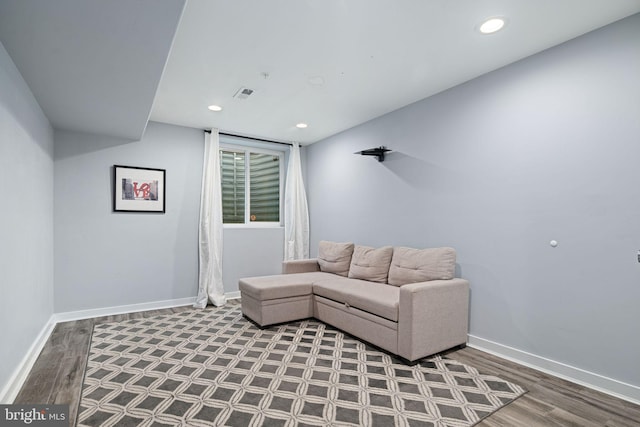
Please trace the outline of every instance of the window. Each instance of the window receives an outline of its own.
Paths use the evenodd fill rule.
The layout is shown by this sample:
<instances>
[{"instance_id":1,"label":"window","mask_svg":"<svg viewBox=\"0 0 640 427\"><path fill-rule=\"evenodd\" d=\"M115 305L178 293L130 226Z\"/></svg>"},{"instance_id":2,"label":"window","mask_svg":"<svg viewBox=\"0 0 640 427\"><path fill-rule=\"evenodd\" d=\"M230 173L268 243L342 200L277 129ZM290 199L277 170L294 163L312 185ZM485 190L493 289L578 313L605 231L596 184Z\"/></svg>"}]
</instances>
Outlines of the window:
<instances>
[{"instance_id":1,"label":"window","mask_svg":"<svg viewBox=\"0 0 640 427\"><path fill-rule=\"evenodd\" d=\"M283 156L283 152L273 152L251 148L229 147L222 147L221 152L221 168L222 190L223 224L280 224L281 199L280 201Z\"/></svg>"},{"instance_id":2,"label":"window","mask_svg":"<svg viewBox=\"0 0 640 427\"><path fill-rule=\"evenodd\" d=\"M245 153L241 152L221 150L221 171L222 191L223 223L228 224L244 224L245 220Z\"/></svg>"}]
</instances>

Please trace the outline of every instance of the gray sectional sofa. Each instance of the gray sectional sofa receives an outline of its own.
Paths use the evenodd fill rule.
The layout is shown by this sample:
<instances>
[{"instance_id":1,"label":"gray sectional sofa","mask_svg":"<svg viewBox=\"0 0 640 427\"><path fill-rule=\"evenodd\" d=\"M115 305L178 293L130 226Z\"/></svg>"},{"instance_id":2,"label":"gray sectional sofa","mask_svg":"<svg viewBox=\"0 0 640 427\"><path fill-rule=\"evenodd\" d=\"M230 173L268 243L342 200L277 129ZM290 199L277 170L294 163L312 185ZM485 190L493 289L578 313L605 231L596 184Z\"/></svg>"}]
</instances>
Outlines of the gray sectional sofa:
<instances>
[{"instance_id":1,"label":"gray sectional sofa","mask_svg":"<svg viewBox=\"0 0 640 427\"><path fill-rule=\"evenodd\" d=\"M466 343L468 328L469 283L466 279L454 278L456 253L452 248L417 249L402 247L390 247L374 248L346 243L339 243L322 241L319 245L318 259L283 262L283 274L279 275L245 278L239 281L243 314L262 326L314 317L405 359L411 361Z\"/></svg>"}]
</instances>

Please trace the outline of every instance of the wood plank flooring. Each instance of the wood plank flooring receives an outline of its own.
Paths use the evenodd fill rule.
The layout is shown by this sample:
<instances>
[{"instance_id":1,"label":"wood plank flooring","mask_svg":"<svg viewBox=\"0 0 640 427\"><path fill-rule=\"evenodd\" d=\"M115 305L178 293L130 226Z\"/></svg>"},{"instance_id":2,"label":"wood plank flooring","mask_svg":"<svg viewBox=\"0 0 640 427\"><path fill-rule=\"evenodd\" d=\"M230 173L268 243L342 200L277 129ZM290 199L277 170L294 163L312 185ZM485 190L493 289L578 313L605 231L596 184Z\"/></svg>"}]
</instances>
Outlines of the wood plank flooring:
<instances>
[{"instance_id":1,"label":"wood plank flooring","mask_svg":"<svg viewBox=\"0 0 640 427\"><path fill-rule=\"evenodd\" d=\"M502 427L569 426L592 427L598 426L613 427L640 427L640 406L540 372L472 348L467 347L448 352L447 356L474 367L483 373L495 375L524 387L528 393L485 419L477 426L486 427ZM148 311L60 323L56 326L14 403L70 404L70 425L75 425L92 331L95 324L113 322L136 318L142 318L194 309L187 307Z\"/></svg>"},{"instance_id":2,"label":"wood plank flooring","mask_svg":"<svg viewBox=\"0 0 640 427\"><path fill-rule=\"evenodd\" d=\"M524 387L528 393L485 419L478 425L483 427L506 426L572 426L589 427L593 426L620 427L640 427L640 406L541 372L500 358L472 348L468 347L448 353L449 357L474 367L483 373L495 375Z\"/></svg>"}]
</instances>

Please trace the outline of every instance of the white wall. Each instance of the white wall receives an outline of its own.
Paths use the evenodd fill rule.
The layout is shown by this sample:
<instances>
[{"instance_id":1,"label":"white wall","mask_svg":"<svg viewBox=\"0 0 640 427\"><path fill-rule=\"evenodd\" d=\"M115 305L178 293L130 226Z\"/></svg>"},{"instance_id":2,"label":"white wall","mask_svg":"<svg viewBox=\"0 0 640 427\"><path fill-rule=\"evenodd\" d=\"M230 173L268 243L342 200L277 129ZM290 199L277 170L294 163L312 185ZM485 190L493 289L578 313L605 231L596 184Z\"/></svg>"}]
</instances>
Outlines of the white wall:
<instances>
[{"instance_id":1,"label":"white wall","mask_svg":"<svg viewBox=\"0 0 640 427\"><path fill-rule=\"evenodd\" d=\"M640 265L635 254L640 247L640 14L616 23L310 146L308 150L312 249L323 239L374 245L406 245L415 247L454 246L458 251L458 272L472 284L470 334L635 386L636 399L640 400L640 332ZM353 155L355 151L383 145L395 150L383 164L374 159ZM553 238L560 243L556 249L548 244Z\"/></svg>"},{"instance_id":2,"label":"white wall","mask_svg":"<svg viewBox=\"0 0 640 427\"><path fill-rule=\"evenodd\" d=\"M40 333L45 328L53 310L53 131L47 119L2 44L0 44L0 334L2 341L0 348L0 402L2 401L5 387L20 366L23 358Z\"/></svg>"}]
</instances>

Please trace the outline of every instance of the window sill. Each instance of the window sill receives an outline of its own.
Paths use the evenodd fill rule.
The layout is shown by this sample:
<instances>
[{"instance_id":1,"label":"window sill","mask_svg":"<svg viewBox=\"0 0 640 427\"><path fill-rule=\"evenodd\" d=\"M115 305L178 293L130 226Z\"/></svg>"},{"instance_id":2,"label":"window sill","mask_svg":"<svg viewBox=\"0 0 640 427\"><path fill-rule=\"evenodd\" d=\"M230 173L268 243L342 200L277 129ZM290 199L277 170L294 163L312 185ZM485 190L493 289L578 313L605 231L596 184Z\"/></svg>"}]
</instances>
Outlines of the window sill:
<instances>
[{"instance_id":1,"label":"window sill","mask_svg":"<svg viewBox=\"0 0 640 427\"><path fill-rule=\"evenodd\" d=\"M284 228L284 226L279 223L251 223L249 224L223 224L223 229L271 229Z\"/></svg>"}]
</instances>

